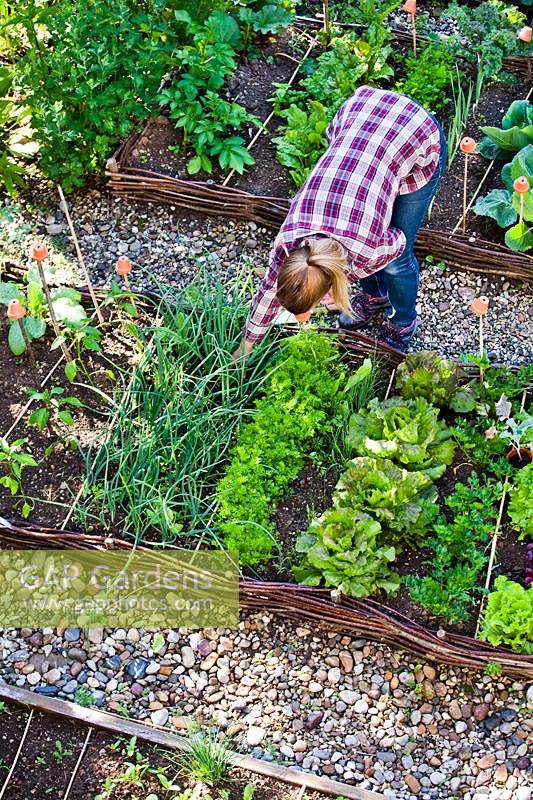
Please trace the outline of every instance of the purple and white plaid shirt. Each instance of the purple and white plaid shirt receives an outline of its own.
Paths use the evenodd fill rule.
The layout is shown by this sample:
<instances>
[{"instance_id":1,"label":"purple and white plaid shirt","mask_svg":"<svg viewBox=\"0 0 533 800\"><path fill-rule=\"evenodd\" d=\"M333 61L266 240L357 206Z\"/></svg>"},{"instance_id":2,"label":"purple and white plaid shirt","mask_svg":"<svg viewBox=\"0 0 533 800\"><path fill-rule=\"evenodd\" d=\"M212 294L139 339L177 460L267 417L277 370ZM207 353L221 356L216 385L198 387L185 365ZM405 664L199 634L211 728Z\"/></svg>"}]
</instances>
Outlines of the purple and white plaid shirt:
<instances>
[{"instance_id":1,"label":"purple and white plaid shirt","mask_svg":"<svg viewBox=\"0 0 533 800\"><path fill-rule=\"evenodd\" d=\"M267 271L253 300L245 331L246 340L254 344L262 339L280 308L276 295L278 273L284 258L299 246L302 240L310 235L322 234L337 239L346 247L350 264L347 276L352 282L380 270L402 253L405 247L405 235L400 229L389 227L396 196L421 189L431 178L438 164L440 152L440 137L437 125L424 109L403 95L362 86L343 104L326 131L329 146L295 196L287 216L275 240Z\"/></svg>"}]
</instances>

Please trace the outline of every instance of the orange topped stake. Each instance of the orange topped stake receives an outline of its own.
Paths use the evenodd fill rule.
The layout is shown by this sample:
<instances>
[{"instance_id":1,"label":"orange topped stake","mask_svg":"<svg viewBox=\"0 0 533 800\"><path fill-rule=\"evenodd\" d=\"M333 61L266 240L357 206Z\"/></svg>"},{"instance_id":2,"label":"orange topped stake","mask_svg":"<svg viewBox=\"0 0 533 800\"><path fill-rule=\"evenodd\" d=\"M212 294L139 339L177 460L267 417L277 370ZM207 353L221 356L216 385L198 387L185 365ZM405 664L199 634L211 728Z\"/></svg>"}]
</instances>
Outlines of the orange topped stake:
<instances>
[{"instance_id":1,"label":"orange topped stake","mask_svg":"<svg viewBox=\"0 0 533 800\"><path fill-rule=\"evenodd\" d=\"M24 308L18 299L13 299L9 301L7 309L7 316L9 320L20 320L24 317L26 313Z\"/></svg>"},{"instance_id":2,"label":"orange topped stake","mask_svg":"<svg viewBox=\"0 0 533 800\"><path fill-rule=\"evenodd\" d=\"M529 183L527 177L521 176L514 180L513 186L514 190L521 194L526 193L529 189Z\"/></svg>"},{"instance_id":3,"label":"orange topped stake","mask_svg":"<svg viewBox=\"0 0 533 800\"><path fill-rule=\"evenodd\" d=\"M464 137L460 143L460 148L462 152L466 154L470 154L474 152L476 147L476 143L475 140L469 137Z\"/></svg>"},{"instance_id":4,"label":"orange topped stake","mask_svg":"<svg viewBox=\"0 0 533 800\"><path fill-rule=\"evenodd\" d=\"M131 262L127 256L120 256L117 261L116 266L116 273L120 276L124 276L129 274L132 270L132 266Z\"/></svg>"},{"instance_id":5,"label":"orange topped stake","mask_svg":"<svg viewBox=\"0 0 533 800\"><path fill-rule=\"evenodd\" d=\"M485 296L481 296L474 299L470 307L471 312L477 316L482 316L486 314L488 310L489 304L489 298Z\"/></svg>"},{"instance_id":6,"label":"orange topped stake","mask_svg":"<svg viewBox=\"0 0 533 800\"><path fill-rule=\"evenodd\" d=\"M522 41L527 43L531 42L532 38L533 30L530 26L523 26L518 33L518 38Z\"/></svg>"},{"instance_id":7,"label":"orange topped stake","mask_svg":"<svg viewBox=\"0 0 533 800\"><path fill-rule=\"evenodd\" d=\"M416 0L406 0L406 1L402 7L402 10L410 14L415 14L417 10L417 5Z\"/></svg>"},{"instance_id":8,"label":"orange topped stake","mask_svg":"<svg viewBox=\"0 0 533 800\"><path fill-rule=\"evenodd\" d=\"M32 252L32 257L34 260L41 261L45 260L49 254L46 245L42 244L34 244Z\"/></svg>"}]
</instances>

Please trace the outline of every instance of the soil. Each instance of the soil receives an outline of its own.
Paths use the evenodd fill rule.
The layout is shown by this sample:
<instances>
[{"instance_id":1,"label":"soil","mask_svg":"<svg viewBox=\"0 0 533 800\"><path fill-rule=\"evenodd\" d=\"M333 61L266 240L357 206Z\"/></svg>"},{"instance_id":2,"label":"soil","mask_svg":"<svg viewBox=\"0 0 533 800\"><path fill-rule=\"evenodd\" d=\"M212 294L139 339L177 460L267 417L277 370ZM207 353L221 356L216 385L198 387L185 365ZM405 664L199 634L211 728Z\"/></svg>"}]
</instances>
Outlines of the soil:
<instances>
[{"instance_id":1,"label":"soil","mask_svg":"<svg viewBox=\"0 0 533 800\"><path fill-rule=\"evenodd\" d=\"M271 110L271 105L268 101L274 91L274 83L287 83L302 56L303 38L293 30L278 38L274 44L264 44L257 59L243 60L227 84L226 99L239 103L262 122L267 118ZM166 116L159 116L153 120L146 132L137 142L130 156L129 166L145 169L182 179L223 184L227 174L215 168L211 174L202 173L192 176L187 173L187 158L170 150L181 145L181 133ZM271 195L277 197L288 197L291 191L291 182L287 170L276 160L276 149L270 138L281 121L275 117L268 126L269 136L260 135L252 151L257 163L247 169L244 175L235 174L230 180L230 185L258 195ZM248 144L258 131L254 125L240 132Z\"/></svg>"},{"instance_id":2,"label":"soil","mask_svg":"<svg viewBox=\"0 0 533 800\"><path fill-rule=\"evenodd\" d=\"M480 127L488 125L500 127L502 118L512 101L525 98L530 88L523 77L510 84L499 82L490 83L483 91L477 111L470 116L465 133L479 142L483 137ZM437 230L452 230L461 218L463 201L464 163L464 155L459 150L451 166L444 175L431 211L430 219L426 222L425 227ZM477 216L471 212L467 215L466 232L471 235L501 243L504 239L504 230L489 218ZM489 161L481 155L469 155L467 189L469 199L471 198L489 165ZM495 188L503 188L500 173L502 164L496 161L483 186L479 196L483 196Z\"/></svg>"},{"instance_id":3,"label":"soil","mask_svg":"<svg viewBox=\"0 0 533 800\"><path fill-rule=\"evenodd\" d=\"M131 342L117 327L105 331L101 343L102 353L86 351L82 358L84 367L79 369L78 375L72 385L65 379L62 362L44 388L49 390L58 385L65 389L63 397L72 396L82 401L83 407L70 409L75 421L74 427L68 430L56 423L40 432L35 426L28 426L25 421L36 405L32 406L7 439L11 443L18 439L26 440L22 450L31 453L38 463L38 468L28 467L23 471L23 488L33 507L29 520L44 526L57 527L62 523L69 507L81 484L84 468L82 455L77 446L69 447L65 441L65 436L70 433L78 440L80 447L86 448L97 443L107 420L106 402L91 386L111 397L129 378L124 371L134 356ZM37 382L28 356L14 357L8 347L4 328L0 336L0 361L3 373L3 390L0 396L0 435L5 435L27 402L26 390L36 388ZM42 380L59 361L61 351L49 349L54 336L48 336L42 340L34 340L32 346L35 356L38 377ZM19 496L12 497L6 489L0 487L0 515L14 521L21 521L22 500ZM44 451L55 443L53 450L47 457ZM110 374L110 369L114 374L114 380Z\"/></svg>"},{"instance_id":4,"label":"soil","mask_svg":"<svg viewBox=\"0 0 533 800\"><path fill-rule=\"evenodd\" d=\"M69 800L90 800L103 791L106 779L116 780L112 794L113 800L140 800L152 792L159 796L165 794L156 773L158 769L166 769L172 779L177 774L176 753L138 741L128 752L127 748L131 741L92 728L91 736L69 795ZM3 796L5 800L44 800L48 797L61 798L70 780L90 728L42 714L35 714L32 721L16 767ZM300 789L235 768L221 785L211 792L215 800L219 799L218 788L228 790L228 800L242 800L244 787L249 783L255 787L254 800L296 800ZM0 784L1 788L19 745L27 719L27 713L9 706L7 711L0 713ZM142 773L142 786L124 779L128 765L139 761L149 767ZM315 792L306 792L307 800L326 800L322 794ZM188 786L188 779L177 777L176 782L182 790Z\"/></svg>"}]
</instances>

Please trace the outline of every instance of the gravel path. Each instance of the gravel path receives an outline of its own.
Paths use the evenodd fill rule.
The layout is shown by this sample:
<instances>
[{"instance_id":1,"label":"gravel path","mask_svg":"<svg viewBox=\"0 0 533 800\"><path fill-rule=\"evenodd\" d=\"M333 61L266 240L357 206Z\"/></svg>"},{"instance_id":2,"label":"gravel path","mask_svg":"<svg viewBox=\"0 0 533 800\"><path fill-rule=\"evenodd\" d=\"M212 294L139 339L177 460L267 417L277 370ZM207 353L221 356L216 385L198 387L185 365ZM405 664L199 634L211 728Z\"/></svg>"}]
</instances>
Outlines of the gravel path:
<instances>
[{"instance_id":1,"label":"gravel path","mask_svg":"<svg viewBox=\"0 0 533 800\"><path fill-rule=\"evenodd\" d=\"M264 759L273 760L382 792L384 797L405 800L416 798L480 800L532 800L533 715L533 687L518 681L424 663L416 664L404 653L368 641L314 629L265 613L243 616L239 631L206 629L192 634L184 630L164 632L164 644L153 653L154 632L139 630L92 630L86 640L79 628L6 631L0 641L0 680L47 695L74 699L81 686L91 691L98 707L116 711L127 709L132 718L151 720L152 724L182 732L194 718L218 726L234 739L234 747Z\"/></svg>"},{"instance_id":2,"label":"gravel path","mask_svg":"<svg viewBox=\"0 0 533 800\"><path fill-rule=\"evenodd\" d=\"M178 209L109 198L106 193L94 190L77 195L71 207L85 257L95 282L104 286L114 274L114 264L118 255L128 254L135 266L131 284L138 289L154 289L158 281L182 287L191 280L199 267L206 264L232 278L237 271L258 281L258 274L266 266L273 233L252 223L212 218L190 219ZM530 363L533 359L533 288L498 279L489 281L481 275L426 264L423 270L418 308L420 319L419 332L412 345L413 349L434 349L442 354L457 358L463 353L476 353L478 346L477 321L468 310L473 296L483 293L491 297L491 309L486 321L486 348L492 360L509 364ZM64 217L52 192L42 189L38 196L40 209L33 203L21 204L21 211L10 225L4 225L0 237L1 248L17 260L23 257L35 237L45 239L60 263L75 270L75 259L67 236Z\"/></svg>"}]
</instances>

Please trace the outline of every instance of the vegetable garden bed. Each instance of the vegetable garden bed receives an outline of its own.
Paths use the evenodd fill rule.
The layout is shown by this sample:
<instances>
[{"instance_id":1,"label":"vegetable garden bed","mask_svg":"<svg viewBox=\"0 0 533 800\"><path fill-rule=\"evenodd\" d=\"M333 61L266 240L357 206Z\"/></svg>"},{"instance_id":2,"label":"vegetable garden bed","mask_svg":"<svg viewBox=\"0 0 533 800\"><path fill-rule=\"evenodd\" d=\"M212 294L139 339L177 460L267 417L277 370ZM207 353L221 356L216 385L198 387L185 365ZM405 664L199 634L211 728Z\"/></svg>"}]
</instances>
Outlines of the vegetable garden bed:
<instances>
[{"instance_id":1,"label":"vegetable garden bed","mask_svg":"<svg viewBox=\"0 0 533 800\"><path fill-rule=\"evenodd\" d=\"M311 122L317 89L306 75L330 55L320 46L319 33L305 17L299 23L308 26L310 44L299 63L289 45L304 38L301 33L289 35L263 55L269 60L242 64L228 83L227 96L241 103L247 111L258 114L258 102L267 127L255 133L249 128L248 147L256 161L240 175L233 169L224 177L217 169L209 176L201 172L191 180L187 173L187 164L182 155L169 157L168 147L180 149L181 133L166 116L160 116L149 121L145 128L122 144L107 164L110 190L123 196L167 203L202 213L242 217L275 228L281 224L289 206L288 198L296 189L288 174L297 175L298 184L321 152L322 122ZM466 218L466 231L462 231L464 155L455 152L462 132L481 139L480 126L499 126L503 115L512 102L523 99L527 93L527 81L518 80L513 83L488 81L478 97L473 96L484 87L481 81L465 100L466 88L442 88L440 119L448 131L449 148L455 155L445 176L433 207L431 217L417 238L417 252L460 268L525 280L531 280L533 262L526 253L513 251L503 244L503 233L493 221L469 211ZM479 155L471 156L467 185L469 210L484 193L500 186L499 168ZM306 132L304 136L316 136L315 152L293 152L283 138L283 118ZM292 123L286 109L302 90L311 92L303 103L297 99ZM338 58L335 50L343 35L355 36L351 31L333 39L331 59ZM268 113L269 106L263 101L275 94L274 112ZM422 38L421 48L431 49L435 45ZM405 37L400 34L401 50L407 47ZM278 160L291 165L290 170L283 169ZM246 88L248 83L257 90L250 93ZM307 131L312 124L317 126L312 134ZM390 86L386 79L381 79L381 86ZM287 79L280 85L279 79L284 73ZM299 148L313 147L309 144L297 144ZM272 90L264 90L270 80ZM451 90L455 98L450 106Z\"/></svg>"},{"instance_id":2,"label":"vegetable garden bed","mask_svg":"<svg viewBox=\"0 0 533 800\"><path fill-rule=\"evenodd\" d=\"M158 326L144 329L140 339L147 343L121 402L113 408L98 444L84 451L86 477L71 475L73 500L61 523L48 524L37 507L28 524L17 518L17 505L6 506L0 536L5 545L83 547L228 547L240 551L243 568L240 599L244 608L274 608L318 620L403 646L429 658L477 667L496 661L508 674L530 676L533 672L528 629L504 634L495 621L491 644L513 643L518 652L477 641L484 585L493 590L483 619L494 616L494 604L512 602L506 592L513 588L517 610L533 593L523 588L532 515L526 500L532 468L513 469L505 458L507 431L529 443L532 374L528 367L516 372L469 364L470 379L463 389L457 367L429 354L402 359L394 350L376 351L371 339L347 335L340 350L331 334L312 332L265 342L247 366L228 363L247 311L243 293L228 291L205 276L181 295L163 300L157 312ZM327 538L333 572L307 559L319 536ZM359 569L343 573L332 543L337 540ZM438 408L456 396L463 414ZM292 569L301 581L330 588L316 589L294 584ZM369 555L356 554L365 541Z\"/></svg>"},{"instance_id":3,"label":"vegetable garden bed","mask_svg":"<svg viewBox=\"0 0 533 800\"><path fill-rule=\"evenodd\" d=\"M212 787L207 774L205 783L186 766L184 755L192 743L202 741L202 730L180 736L110 714L33 694L24 690L0 686L0 796L5 800L34 796L44 798L51 795L67 800L87 800L91 798L150 798L156 800L171 796L177 800L266 800L322 800L331 795L356 800L377 800L381 795L332 780L306 774L230 752L223 741L219 745L207 736L207 749L227 766Z\"/></svg>"}]
</instances>

